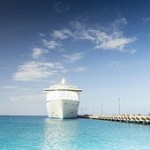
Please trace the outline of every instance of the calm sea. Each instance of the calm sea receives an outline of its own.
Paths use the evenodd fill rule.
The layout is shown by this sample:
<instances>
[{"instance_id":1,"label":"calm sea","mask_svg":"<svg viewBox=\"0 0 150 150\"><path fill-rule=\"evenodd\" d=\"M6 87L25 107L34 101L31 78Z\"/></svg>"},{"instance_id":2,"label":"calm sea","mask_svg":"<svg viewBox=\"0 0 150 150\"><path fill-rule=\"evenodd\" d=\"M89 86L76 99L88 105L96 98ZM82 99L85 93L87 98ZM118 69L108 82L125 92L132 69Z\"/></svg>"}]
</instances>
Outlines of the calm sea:
<instances>
[{"instance_id":1,"label":"calm sea","mask_svg":"<svg viewBox=\"0 0 150 150\"><path fill-rule=\"evenodd\" d=\"M150 126L148 125L126 124L128 123L111 122L96 120L81 119L69 120L51 120L45 117L0 117L0 150L150 150Z\"/></svg>"}]
</instances>

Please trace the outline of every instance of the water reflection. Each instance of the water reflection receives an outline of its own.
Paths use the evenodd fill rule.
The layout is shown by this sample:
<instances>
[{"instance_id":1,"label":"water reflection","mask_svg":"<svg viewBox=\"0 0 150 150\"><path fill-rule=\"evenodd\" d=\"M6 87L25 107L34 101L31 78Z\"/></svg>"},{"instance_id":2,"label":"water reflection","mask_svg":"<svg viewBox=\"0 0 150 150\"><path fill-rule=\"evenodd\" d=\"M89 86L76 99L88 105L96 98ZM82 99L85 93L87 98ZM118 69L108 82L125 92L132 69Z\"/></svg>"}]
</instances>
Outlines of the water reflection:
<instances>
[{"instance_id":1,"label":"water reflection","mask_svg":"<svg viewBox=\"0 0 150 150\"><path fill-rule=\"evenodd\" d=\"M70 150L76 149L76 147L73 143L76 137L77 139L78 125L78 121L76 119L68 120L56 120L47 118L46 120L45 118L45 129L44 140L42 150L65 150L72 149Z\"/></svg>"}]
</instances>

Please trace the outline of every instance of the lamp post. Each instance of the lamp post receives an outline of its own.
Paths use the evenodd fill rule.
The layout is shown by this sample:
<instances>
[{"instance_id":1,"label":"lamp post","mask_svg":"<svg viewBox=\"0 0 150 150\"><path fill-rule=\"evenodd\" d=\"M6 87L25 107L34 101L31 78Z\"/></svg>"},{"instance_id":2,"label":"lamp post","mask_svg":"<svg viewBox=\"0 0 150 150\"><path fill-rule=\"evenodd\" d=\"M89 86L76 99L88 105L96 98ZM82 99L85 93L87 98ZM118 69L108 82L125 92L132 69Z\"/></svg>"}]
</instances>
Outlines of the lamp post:
<instances>
[{"instance_id":1,"label":"lamp post","mask_svg":"<svg viewBox=\"0 0 150 150\"><path fill-rule=\"evenodd\" d=\"M119 106L119 116L120 114L120 98L118 98Z\"/></svg>"}]
</instances>

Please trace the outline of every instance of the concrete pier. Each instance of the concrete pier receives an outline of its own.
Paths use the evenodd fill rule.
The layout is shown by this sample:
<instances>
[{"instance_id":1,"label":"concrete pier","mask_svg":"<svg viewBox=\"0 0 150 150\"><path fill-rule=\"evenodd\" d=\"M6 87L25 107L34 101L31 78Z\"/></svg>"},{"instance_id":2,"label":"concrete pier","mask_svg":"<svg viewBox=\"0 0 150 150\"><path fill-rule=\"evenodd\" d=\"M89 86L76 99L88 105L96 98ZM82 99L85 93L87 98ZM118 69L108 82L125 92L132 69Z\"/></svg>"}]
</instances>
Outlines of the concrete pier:
<instances>
[{"instance_id":1,"label":"concrete pier","mask_svg":"<svg viewBox=\"0 0 150 150\"><path fill-rule=\"evenodd\" d=\"M150 126L150 116L140 115L79 115L79 118L92 119L103 120L110 121L123 122L130 123L145 124L149 124Z\"/></svg>"}]
</instances>

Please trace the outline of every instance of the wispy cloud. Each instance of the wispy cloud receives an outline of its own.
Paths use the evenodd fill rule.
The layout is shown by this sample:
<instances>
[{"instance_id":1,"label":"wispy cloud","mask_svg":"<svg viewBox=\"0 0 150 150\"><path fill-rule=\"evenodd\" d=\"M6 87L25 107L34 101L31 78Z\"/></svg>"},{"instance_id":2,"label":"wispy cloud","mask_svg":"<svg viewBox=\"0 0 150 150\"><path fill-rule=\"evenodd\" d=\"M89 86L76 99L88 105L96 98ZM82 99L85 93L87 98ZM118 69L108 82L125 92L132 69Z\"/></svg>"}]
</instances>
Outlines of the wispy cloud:
<instances>
[{"instance_id":1,"label":"wispy cloud","mask_svg":"<svg viewBox=\"0 0 150 150\"><path fill-rule=\"evenodd\" d=\"M41 37L45 37L47 36L43 33L39 33L39 36Z\"/></svg>"},{"instance_id":2,"label":"wispy cloud","mask_svg":"<svg viewBox=\"0 0 150 150\"><path fill-rule=\"evenodd\" d=\"M77 21L74 23L74 27L72 24L72 26L75 30L75 32L73 34L75 39L80 40L86 40L90 41L94 44L95 48L103 50L114 50L122 52L125 51L125 47L132 43L136 41L138 39L134 36L130 37L125 36L123 31L122 26L128 25L127 24L127 20L124 18L121 18L117 19L108 26L104 27L99 26L95 27L85 25Z\"/></svg>"},{"instance_id":3,"label":"wispy cloud","mask_svg":"<svg viewBox=\"0 0 150 150\"><path fill-rule=\"evenodd\" d=\"M108 50L114 50L123 51L125 47L126 46L131 43L135 42L137 38L135 37L125 37L122 32L117 31L116 33L116 31L109 33L96 29L91 29L93 30L89 30L85 31L85 30L80 32L80 35L78 37L83 40L88 40L94 43L95 44L95 48L99 49Z\"/></svg>"},{"instance_id":4,"label":"wispy cloud","mask_svg":"<svg viewBox=\"0 0 150 150\"><path fill-rule=\"evenodd\" d=\"M77 61L83 58L84 56L84 54L80 52L76 52L78 53L68 54L64 54L63 57L64 57L66 62L68 62L72 63Z\"/></svg>"},{"instance_id":5,"label":"wispy cloud","mask_svg":"<svg viewBox=\"0 0 150 150\"><path fill-rule=\"evenodd\" d=\"M63 29L61 30L57 30L53 31L52 35L51 35L53 38L62 40L66 39L71 36L72 36L72 34L71 30L67 29Z\"/></svg>"},{"instance_id":6,"label":"wispy cloud","mask_svg":"<svg viewBox=\"0 0 150 150\"><path fill-rule=\"evenodd\" d=\"M74 37L77 39L84 40L88 40L92 42L96 42L95 31L97 30L90 30L86 29L88 30L82 29L81 31L77 32L76 32Z\"/></svg>"},{"instance_id":7,"label":"wispy cloud","mask_svg":"<svg viewBox=\"0 0 150 150\"><path fill-rule=\"evenodd\" d=\"M53 40L47 41L49 40L43 39L42 41L44 46L48 49L54 49L61 46L61 44Z\"/></svg>"},{"instance_id":8,"label":"wispy cloud","mask_svg":"<svg viewBox=\"0 0 150 150\"><path fill-rule=\"evenodd\" d=\"M17 81L36 81L41 79L50 77L54 75L58 75L60 73L64 73L68 71L59 63L43 62L33 61L29 61L25 63L24 64L19 66L17 72L14 74L13 79Z\"/></svg>"},{"instance_id":9,"label":"wispy cloud","mask_svg":"<svg viewBox=\"0 0 150 150\"><path fill-rule=\"evenodd\" d=\"M85 67L82 67L80 66L74 69L72 69L72 71L77 72L84 72L86 70Z\"/></svg>"},{"instance_id":10,"label":"wispy cloud","mask_svg":"<svg viewBox=\"0 0 150 150\"><path fill-rule=\"evenodd\" d=\"M134 36L130 37L124 35L123 29L128 23L126 19L123 17L119 17L119 18L108 24L107 25L107 26L93 25L88 24L77 21L70 22L68 28L58 30L54 30L50 35L51 40L49 40L43 39L43 44L46 48L50 49L54 49L59 47L63 47L64 45L63 40L68 39L72 39L76 41L80 41L81 42L82 40L86 41L90 41L94 46L94 48L102 50L111 50L123 52L129 52L130 54L129 50L126 51L126 47L137 40L138 39ZM68 58L67 55L66 58Z\"/></svg>"},{"instance_id":11,"label":"wispy cloud","mask_svg":"<svg viewBox=\"0 0 150 150\"><path fill-rule=\"evenodd\" d=\"M33 48L32 52L32 56L34 59L38 59L39 58L43 55L48 53L48 50L43 49L39 48Z\"/></svg>"},{"instance_id":12,"label":"wispy cloud","mask_svg":"<svg viewBox=\"0 0 150 150\"><path fill-rule=\"evenodd\" d=\"M122 36L119 34L118 35L112 34L108 34L110 35L102 36L100 38L99 34L97 38L97 43L96 48L98 49L111 50L115 50L124 51L125 46L126 46L131 43L136 41L136 38L135 37L129 38Z\"/></svg>"},{"instance_id":13,"label":"wispy cloud","mask_svg":"<svg viewBox=\"0 0 150 150\"><path fill-rule=\"evenodd\" d=\"M143 20L144 23L149 23L150 21L150 17L144 17Z\"/></svg>"},{"instance_id":14,"label":"wispy cloud","mask_svg":"<svg viewBox=\"0 0 150 150\"><path fill-rule=\"evenodd\" d=\"M50 49L57 49L61 47L63 48L63 40L71 38L76 41L80 41L80 42L84 40L89 41L92 43L94 48L102 50L107 50L107 51L111 50L123 52L129 52L127 53L132 54L136 53L136 50L131 47L130 50L126 50L126 47L137 40L137 38L133 36L131 37L127 37L124 33L122 27L123 26L127 25L127 20L124 18L119 18L117 21L117 19L108 26L104 27L96 26L95 27L88 24L82 24L81 22L77 21L72 24L67 28L58 30L54 30L50 35L50 40L47 40L47 36L43 35L42 36L42 43L41 47L44 47L42 48L36 48L38 47L33 48L32 52L32 56L33 60L32 61L28 61L23 64L19 66L17 72L13 74L13 79L17 81L35 81L55 75L59 74L60 73L64 73L68 71L61 63L49 62L41 61L37 61L39 57L40 58L45 54L47 54ZM63 59L64 57L65 62L73 63L78 61L84 58L85 54L81 52L76 52L74 53L62 54ZM86 69L83 67L78 67L75 69L70 71L82 72ZM118 62L113 61L109 63L109 66L119 66Z\"/></svg>"},{"instance_id":15,"label":"wispy cloud","mask_svg":"<svg viewBox=\"0 0 150 150\"><path fill-rule=\"evenodd\" d=\"M123 27L129 23L127 22L126 18L122 17L120 17L118 18L115 20L113 20L115 21L111 23L110 26L113 30L117 30L117 31L121 29Z\"/></svg>"},{"instance_id":16,"label":"wispy cloud","mask_svg":"<svg viewBox=\"0 0 150 150\"><path fill-rule=\"evenodd\" d=\"M70 10L73 5L71 2L70 4L68 3L64 4L64 2L63 4L61 0L54 0L53 3L54 9L56 12L61 14L62 13L68 10Z\"/></svg>"}]
</instances>

